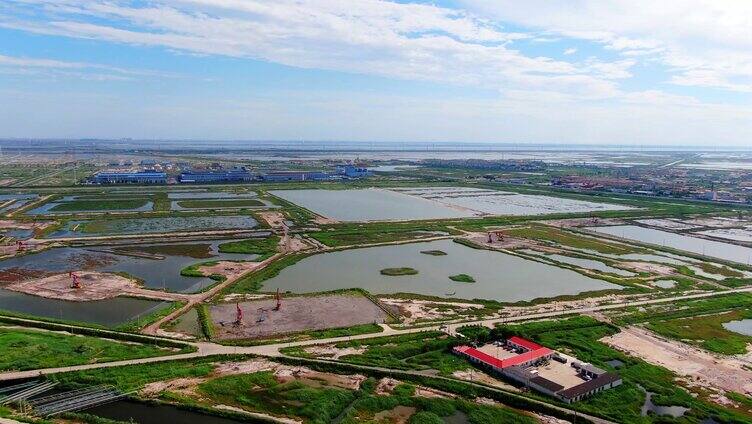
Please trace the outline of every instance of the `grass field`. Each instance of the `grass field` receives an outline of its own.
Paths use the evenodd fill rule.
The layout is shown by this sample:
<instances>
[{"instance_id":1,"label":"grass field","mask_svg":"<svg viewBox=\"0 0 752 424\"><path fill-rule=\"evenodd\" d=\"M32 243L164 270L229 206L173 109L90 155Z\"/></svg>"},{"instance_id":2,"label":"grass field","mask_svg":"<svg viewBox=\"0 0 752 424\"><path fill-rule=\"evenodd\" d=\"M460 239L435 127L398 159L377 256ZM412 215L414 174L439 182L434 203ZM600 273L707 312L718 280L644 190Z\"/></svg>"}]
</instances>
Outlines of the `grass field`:
<instances>
[{"instance_id":1,"label":"grass field","mask_svg":"<svg viewBox=\"0 0 752 424\"><path fill-rule=\"evenodd\" d=\"M208 209L231 208L256 207L265 206L264 202L256 199L219 200L202 200L185 200L177 202L178 206L188 209Z\"/></svg>"},{"instance_id":2,"label":"grass field","mask_svg":"<svg viewBox=\"0 0 752 424\"><path fill-rule=\"evenodd\" d=\"M444 375L448 375L455 371L469 368L469 364L464 360L450 353L450 347L457 344L457 339L445 335L439 332L425 332L421 333L381 337L364 340L356 340L338 343L336 347L341 348L353 347L366 349L364 353L357 355L347 355L340 358L341 361L355 364L406 370L420 370L435 369ZM295 347L282 349L282 353L304 357L310 356L303 348Z\"/></svg>"},{"instance_id":3,"label":"grass field","mask_svg":"<svg viewBox=\"0 0 752 424\"><path fill-rule=\"evenodd\" d=\"M0 327L0 370L24 370L107 362L127 359L174 354L176 350L148 345L121 342L87 336L73 337L69 335L34 329L6 328Z\"/></svg>"},{"instance_id":4,"label":"grass field","mask_svg":"<svg viewBox=\"0 0 752 424\"><path fill-rule=\"evenodd\" d=\"M280 238L277 236L273 236L261 239L257 238L230 242L220 244L218 248L221 253L255 254L260 256L255 260L263 260L273 255L277 252L277 248Z\"/></svg>"},{"instance_id":5,"label":"grass field","mask_svg":"<svg viewBox=\"0 0 752 424\"><path fill-rule=\"evenodd\" d=\"M144 206L150 200L146 199L108 199L104 198L101 200L76 200L60 203L50 210L52 212L65 212L88 211L111 211L137 209Z\"/></svg>"},{"instance_id":6,"label":"grass field","mask_svg":"<svg viewBox=\"0 0 752 424\"><path fill-rule=\"evenodd\" d=\"M724 328L723 324L728 322L752 318L752 309L739 309L724 313L666 320L651 320L648 324L649 329L663 336L677 340L688 341L710 351L728 355L737 354L743 354L747 352L747 344L752 342L752 337L730 331Z\"/></svg>"}]
</instances>

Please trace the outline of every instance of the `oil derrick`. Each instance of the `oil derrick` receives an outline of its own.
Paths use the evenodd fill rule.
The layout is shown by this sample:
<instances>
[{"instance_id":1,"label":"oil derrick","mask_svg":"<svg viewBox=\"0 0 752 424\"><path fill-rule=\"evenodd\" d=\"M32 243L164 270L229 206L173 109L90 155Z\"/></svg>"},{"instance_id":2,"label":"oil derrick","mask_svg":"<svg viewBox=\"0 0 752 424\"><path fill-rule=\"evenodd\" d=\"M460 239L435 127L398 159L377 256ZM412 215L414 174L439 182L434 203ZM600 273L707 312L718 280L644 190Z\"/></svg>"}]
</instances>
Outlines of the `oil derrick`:
<instances>
[{"instance_id":1,"label":"oil derrick","mask_svg":"<svg viewBox=\"0 0 752 424\"><path fill-rule=\"evenodd\" d=\"M493 243L492 236L492 232L488 232L487 235L488 239L487 237L487 243L489 244Z\"/></svg>"},{"instance_id":2,"label":"oil derrick","mask_svg":"<svg viewBox=\"0 0 752 424\"><path fill-rule=\"evenodd\" d=\"M242 324L243 316L243 312L239 305L239 303L236 303L236 320L234 321L234 325L239 326Z\"/></svg>"},{"instance_id":3,"label":"oil derrick","mask_svg":"<svg viewBox=\"0 0 752 424\"><path fill-rule=\"evenodd\" d=\"M274 309L274 311L279 311L281 308L281 296L279 288L277 288L276 297L276 305Z\"/></svg>"}]
</instances>

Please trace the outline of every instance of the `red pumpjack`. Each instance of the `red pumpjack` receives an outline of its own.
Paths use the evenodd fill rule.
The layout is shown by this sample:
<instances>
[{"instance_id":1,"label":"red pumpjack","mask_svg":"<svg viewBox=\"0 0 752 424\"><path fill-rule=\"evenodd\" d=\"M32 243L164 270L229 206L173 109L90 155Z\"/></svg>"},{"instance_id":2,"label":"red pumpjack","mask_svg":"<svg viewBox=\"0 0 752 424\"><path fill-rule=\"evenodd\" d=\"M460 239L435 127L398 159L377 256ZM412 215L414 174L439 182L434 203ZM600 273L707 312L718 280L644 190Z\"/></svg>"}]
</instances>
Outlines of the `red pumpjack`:
<instances>
[{"instance_id":1,"label":"red pumpjack","mask_svg":"<svg viewBox=\"0 0 752 424\"><path fill-rule=\"evenodd\" d=\"M281 308L281 295L279 289L280 288L277 288L276 295L276 305L274 309L273 310L275 311L279 311Z\"/></svg>"},{"instance_id":2,"label":"red pumpjack","mask_svg":"<svg viewBox=\"0 0 752 424\"><path fill-rule=\"evenodd\" d=\"M238 326L242 324L243 316L243 312L239 305L239 303L236 303L236 319L234 323L237 327Z\"/></svg>"},{"instance_id":3,"label":"red pumpjack","mask_svg":"<svg viewBox=\"0 0 752 424\"><path fill-rule=\"evenodd\" d=\"M26 250L26 246L24 242L20 240L18 240L17 243L17 252L22 252Z\"/></svg>"},{"instance_id":4,"label":"red pumpjack","mask_svg":"<svg viewBox=\"0 0 752 424\"><path fill-rule=\"evenodd\" d=\"M76 289L80 289L81 287L79 279L79 277L76 273L72 272L69 272L69 275L72 280L72 284L71 284L70 288Z\"/></svg>"}]
</instances>

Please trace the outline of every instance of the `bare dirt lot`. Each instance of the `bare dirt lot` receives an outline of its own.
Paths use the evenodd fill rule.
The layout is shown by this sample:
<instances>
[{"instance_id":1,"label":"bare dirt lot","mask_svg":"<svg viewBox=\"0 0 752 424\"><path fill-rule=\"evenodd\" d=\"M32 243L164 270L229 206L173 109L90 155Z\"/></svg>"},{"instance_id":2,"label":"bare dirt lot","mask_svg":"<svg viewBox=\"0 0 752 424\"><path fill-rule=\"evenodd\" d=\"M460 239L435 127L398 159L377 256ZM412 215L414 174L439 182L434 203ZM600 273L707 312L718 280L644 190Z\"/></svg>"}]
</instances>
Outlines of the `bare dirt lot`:
<instances>
[{"instance_id":1,"label":"bare dirt lot","mask_svg":"<svg viewBox=\"0 0 752 424\"><path fill-rule=\"evenodd\" d=\"M405 316L403 324L409 325L418 321L435 320L439 320L457 317L474 309L482 309L484 306L480 304L457 302L440 302L412 299L386 298L381 298L380 301L387 306L398 310L400 315Z\"/></svg>"},{"instance_id":2,"label":"bare dirt lot","mask_svg":"<svg viewBox=\"0 0 752 424\"><path fill-rule=\"evenodd\" d=\"M244 262L224 261L220 261L213 265L208 265L200 266L198 269L203 275L208 276L215 274L219 274L224 276L228 279L236 279L256 268L258 264L257 262Z\"/></svg>"},{"instance_id":3,"label":"bare dirt lot","mask_svg":"<svg viewBox=\"0 0 752 424\"><path fill-rule=\"evenodd\" d=\"M683 377L689 377L687 384L717 390L752 394L752 370L744 361L734 358L716 356L698 348L676 341L665 340L645 329L633 326L624 329L619 333L599 340L617 349L656 365L662 366Z\"/></svg>"},{"instance_id":4,"label":"bare dirt lot","mask_svg":"<svg viewBox=\"0 0 752 424\"><path fill-rule=\"evenodd\" d=\"M218 339L260 338L310 330L320 330L372 323L382 323L387 318L387 314L367 298L357 295L325 295L283 298L280 311L273 310L276 304L276 299L267 299L241 302L240 306L243 311L243 323L237 327L234 323L236 316L236 305L232 303L212 306L210 312L216 328Z\"/></svg>"},{"instance_id":5,"label":"bare dirt lot","mask_svg":"<svg viewBox=\"0 0 752 424\"><path fill-rule=\"evenodd\" d=\"M284 215L280 212L268 211L263 212L258 212L259 217L265 221L273 228L282 228L285 219Z\"/></svg>"},{"instance_id":6,"label":"bare dirt lot","mask_svg":"<svg viewBox=\"0 0 752 424\"><path fill-rule=\"evenodd\" d=\"M72 277L67 273L63 273L12 282L2 288L10 290L47 298L74 301L92 301L112 298L122 295L128 295L158 299L173 300L182 300L186 295L149 290L139 286L136 281L115 274L83 271L77 273L81 288L72 288Z\"/></svg>"}]
</instances>

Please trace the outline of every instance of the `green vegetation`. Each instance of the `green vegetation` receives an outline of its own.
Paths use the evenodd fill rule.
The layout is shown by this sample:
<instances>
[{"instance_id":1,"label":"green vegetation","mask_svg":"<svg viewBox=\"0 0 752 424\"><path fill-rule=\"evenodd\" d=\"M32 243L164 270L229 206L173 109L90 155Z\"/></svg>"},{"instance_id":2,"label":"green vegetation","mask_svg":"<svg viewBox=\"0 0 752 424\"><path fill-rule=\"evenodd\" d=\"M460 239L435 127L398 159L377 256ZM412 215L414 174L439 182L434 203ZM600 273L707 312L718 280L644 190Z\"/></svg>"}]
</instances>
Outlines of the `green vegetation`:
<instances>
[{"instance_id":1,"label":"green vegetation","mask_svg":"<svg viewBox=\"0 0 752 424\"><path fill-rule=\"evenodd\" d=\"M62 334L39 329L4 328L0 327L0 370L4 371L15 370L24 370L57 367L106 362L146 357L161 356L177 353L176 349L160 347L151 345L121 342L114 340L88 336L72 337L66 334Z\"/></svg>"},{"instance_id":2,"label":"green vegetation","mask_svg":"<svg viewBox=\"0 0 752 424\"><path fill-rule=\"evenodd\" d=\"M649 364L639 359L624 354L600 342L601 338L617 333L619 329L613 325L605 324L588 317L579 316L565 320L532 322L523 324L503 326L489 331L492 338L518 335L537 342L545 346L569 353L581 360L609 370L614 369L606 362L615 359L624 363L617 372L622 376L624 383L620 386L605 391L593 397L577 403L575 407L581 411L606 417L619 423L647 423L652 422L650 417L641 417L640 412L646 395L637 385L655 393L651 401L658 405L680 405L691 409L684 417L677 420L666 418L661 422L698 422L712 415L722 422L739 423L748 422L748 418L727 410L694 397L686 390L676 384L676 376L664 368ZM483 328L474 328L473 331L484 333Z\"/></svg>"},{"instance_id":3,"label":"green vegetation","mask_svg":"<svg viewBox=\"0 0 752 424\"><path fill-rule=\"evenodd\" d=\"M701 262L697 264L704 272L712 274L721 275L725 277L732 278L744 278L744 273L726 266L719 266L706 262Z\"/></svg>"},{"instance_id":4,"label":"green vegetation","mask_svg":"<svg viewBox=\"0 0 752 424\"><path fill-rule=\"evenodd\" d=\"M605 254L617 254L617 255L642 252L643 250L624 245L606 241L590 237L583 236L564 230L553 227L541 225L533 225L529 226L503 230L504 234L514 237L548 241L575 248L590 250Z\"/></svg>"},{"instance_id":5,"label":"green vegetation","mask_svg":"<svg viewBox=\"0 0 752 424\"><path fill-rule=\"evenodd\" d=\"M669 303L658 304L627 308L611 313L613 322L618 325L627 325L645 322L653 322L720 313L752 307L752 293L736 293L731 295L715 296L710 298L685 300Z\"/></svg>"},{"instance_id":6,"label":"green vegetation","mask_svg":"<svg viewBox=\"0 0 752 424\"><path fill-rule=\"evenodd\" d=\"M723 324L728 322L752 318L752 310L748 309L740 310L711 315L705 315L667 320L651 320L648 325L649 329L666 337L684 341L688 341L710 351L728 355L737 354L743 354L747 352L747 344L752 342L752 337L724 329Z\"/></svg>"},{"instance_id":7,"label":"green vegetation","mask_svg":"<svg viewBox=\"0 0 752 424\"><path fill-rule=\"evenodd\" d=\"M445 256L448 254L447 253L441 250L424 250L426 251L421 251L420 253L433 256Z\"/></svg>"},{"instance_id":8,"label":"green vegetation","mask_svg":"<svg viewBox=\"0 0 752 424\"><path fill-rule=\"evenodd\" d=\"M380 274L387 276L397 276L418 275L418 271L415 269L407 267L400 267L396 268L387 268L380 270Z\"/></svg>"},{"instance_id":9,"label":"green vegetation","mask_svg":"<svg viewBox=\"0 0 752 424\"><path fill-rule=\"evenodd\" d=\"M50 209L51 212L66 212L89 211L110 211L136 209L144 206L150 200L146 199L109 199L104 197L100 200L75 200L67 202L62 202Z\"/></svg>"},{"instance_id":10,"label":"green vegetation","mask_svg":"<svg viewBox=\"0 0 752 424\"><path fill-rule=\"evenodd\" d=\"M184 306L185 302L173 302L167 307L161 307L146 315L135 318L125 323L119 325L115 328L117 331L130 332L139 332L144 327L166 316L176 310Z\"/></svg>"},{"instance_id":11,"label":"green vegetation","mask_svg":"<svg viewBox=\"0 0 752 424\"><path fill-rule=\"evenodd\" d=\"M460 233L456 230L449 228L441 221L408 221L404 222L345 223L322 226L322 231L313 232L308 235L322 243L332 247L338 247L378 243L385 243L433 237Z\"/></svg>"},{"instance_id":12,"label":"green vegetation","mask_svg":"<svg viewBox=\"0 0 752 424\"><path fill-rule=\"evenodd\" d=\"M361 365L406 370L422 370L433 369L437 370L443 375L448 375L455 371L469 368L468 362L450 353L450 349L458 343L457 339L445 335L439 332L423 332L419 333L356 340L335 344L337 348L366 348L365 352L357 355L348 355L341 357L340 361ZM282 349L283 353L290 355L304 357L311 357L300 346Z\"/></svg>"},{"instance_id":13,"label":"green vegetation","mask_svg":"<svg viewBox=\"0 0 752 424\"><path fill-rule=\"evenodd\" d=\"M132 365L55 374L49 378L71 388L77 388L103 384L113 385L120 390L126 392L140 389L146 384L156 381L165 381L176 378L207 377L214 369L213 363L218 359L214 358L203 358Z\"/></svg>"},{"instance_id":14,"label":"green vegetation","mask_svg":"<svg viewBox=\"0 0 752 424\"><path fill-rule=\"evenodd\" d=\"M325 385L327 382L295 380L285 383L279 383L271 371L263 371L250 374L236 375L217 378L201 384L198 389L200 394L214 402L277 415L291 415L305 418L309 423L329 423L343 411L355 398L355 393L349 390Z\"/></svg>"},{"instance_id":15,"label":"green vegetation","mask_svg":"<svg viewBox=\"0 0 752 424\"><path fill-rule=\"evenodd\" d=\"M449 276L449 279L456 282L470 283L474 283L476 281L472 276L465 274L459 274L455 275Z\"/></svg>"},{"instance_id":16,"label":"green vegetation","mask_svg":"<svg viewBox=\"0 0 752 424\"><path fill-rule=\"evenodd\" d=\"M177 205L183 208L190 209L207 209L230 208L255 207L266 206L262 201L255 199L220 200L199 200L188 200L178 201Z\"/></svg>"},{"instance_id":17,"label":"green vegetation","mask_svg":"<svg viewBox=\"0 0 752 424\"><path fill-rule=\"evenodd\" d=\"M255 238L238 241L223 243L219 245L219 252L224 253L251 254L255 254L260 256L256 260L260 261L272 256L277 253L277 249L280 239L278 236L272 236L267 238Z\"/></svg>"},{"instance_id":18,"label":"green vegetation","mask_svg":"<svg viewBox=\"0 0 752 424\"><path fill-rule=\"evenodd\" d=\"M214 323L211 318L207 305L202 303L195 307L197 314L202 334L207 339L212 339L215 333Z\"/></svg>"},{"instance_id":19,"label":"green vegetation","mask_svg":"<svg viewBox=\"0 0 752 424\"><path fill-rule=\"evenodd\" d=\"M223 281L226 276L216 273L206 276L199 268L206 266L211 266L216 265L220 262L216 261L207 261L193 264L181 269L180 274L181 276L194 277L207 277L213 280L218 281Z\"/></svg>"},{"instance_id":20,"label":"green vegetation","mask_svg":"<svg viewBox=\"0 0 752 424\"><path fill-rule=\"evenodd\" d=\"M276 276L283 269L294 264L308 256L307 254L293 254L284 257L271 263L267 266L259 270L250 273L242 277L224 291L227 293L246 293L255 292L261 289L263 282Z\"/></svg>"}]
</instances>

